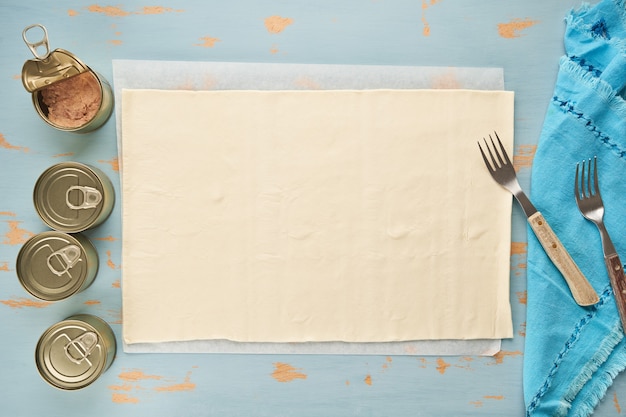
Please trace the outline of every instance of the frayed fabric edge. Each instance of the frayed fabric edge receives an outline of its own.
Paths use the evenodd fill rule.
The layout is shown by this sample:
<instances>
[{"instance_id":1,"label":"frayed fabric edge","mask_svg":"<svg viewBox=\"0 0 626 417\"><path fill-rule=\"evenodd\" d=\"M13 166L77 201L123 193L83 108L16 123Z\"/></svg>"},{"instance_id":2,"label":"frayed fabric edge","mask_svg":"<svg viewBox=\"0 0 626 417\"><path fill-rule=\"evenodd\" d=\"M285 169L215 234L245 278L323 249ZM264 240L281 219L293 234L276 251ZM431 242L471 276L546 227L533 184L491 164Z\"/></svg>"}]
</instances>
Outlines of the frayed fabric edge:
<instances>
[{"instance_id":1,"label":"frayed fabric edge","mask_svg":"<svg viewBox=\"0 0 626 417\"><path fill-rule=\"evenodd\" d=\"M582 402L579 407L571 417L587 417L591 415L601 400L605 397L606 393L616 378L626 367L626 351L622 351L617 355L615 360L618 364L608 368L605 373L598 378L599 389Z\"/></svg>"},{"instance_id":2,"label":"frayed fabric edge","mask_svg":"<svg viewBox=\"0 0 626 417\"><path fill-rule=\"evenodd\" d=\"M571 385L569 391L564 394L563 398L567 403L557 410L557 415L565 417L571 408L572 404L582 389L591 379L594 374L607 360L614 351L615 347L620 343L624 336L621 327L619 322L605 339L595 355L590 359L581 372ZM581 409L575 414L576 416L585 417L591 414L599 402L604 396L611 385L614 379L626 366L626 355L624 359L611 366L607 372L596 376L601 388L601 391L594 391L592 395L581 403Z\"/></svg>"},{"instance_id":3,"label":"frayed fabric edge","mask_svg":"<svg viewBox=\"0 0 626 417\"><path fill-rule=\"evenodd\" d=\"M543 398L550 388L552 384L554 377L558 371L561 362L571 349L575 346L579 339L581 331L591 322L598 312L598 308L606 302L610 294L611 289L609 286L601 295L598 303L583 317L580 320L574 329L569 339L565 342L563 347L555 359L550 370L547 375L543 384L539 388L530 402L526 406L526 416L532 416L535 410L539 408Z\"/></svg>"},{"instance_id":4,"label":"frayed fabric edge","mask_svg":"<svg viewBox=\"0 0 626 417\"><path fill-rule=\"evenodd\" d=\"M567 56L560 57L560 70L564 71L571 74L577 78L583 83L596 92L614 108L626 115L626 104L621 97L617 97L617 92L605 81L595 76L591 73L583 68L577 63Z\"/></svg>"},{"instance_id":5,"label":"frayed fabric edge","mask_svg":"<svg viewBox=\"0 0 626 417\"><path fill-rule=\"evenodd\" d=\"M588 35L589 39L596 39L593 29L594 23L585 21L585 14L598 5L591 5L588 3L582 3L578 9L572 9L568 15L564 18L565 24L569 27L583 34ZM626 28L626 0L613 0L616 8L619 12L619 16L623 26ZM604 41L615 46L619 51L626 52L626 40L622 39L612 38L609 39L605 38Z\"/></svg>"}]
</instances>

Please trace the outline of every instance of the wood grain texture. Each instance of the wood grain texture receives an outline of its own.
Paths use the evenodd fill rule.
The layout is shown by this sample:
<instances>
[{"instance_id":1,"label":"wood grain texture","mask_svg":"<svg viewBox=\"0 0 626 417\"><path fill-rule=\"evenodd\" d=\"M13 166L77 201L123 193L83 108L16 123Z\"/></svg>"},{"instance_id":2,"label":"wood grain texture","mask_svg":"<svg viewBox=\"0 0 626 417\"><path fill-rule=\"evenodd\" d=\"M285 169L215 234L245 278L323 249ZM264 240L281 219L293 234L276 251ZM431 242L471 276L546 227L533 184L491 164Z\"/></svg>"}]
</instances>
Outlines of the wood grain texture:
<instances>
[{"instance_id":1,"label":"wood grain texture","mask_svg":"<svg viewBox=\"0 0 626 417\"><path fill-rule=\"evenodd\" d=\"M537 212L529 217L528 221L531 227L545 251L564 277L576 302L582 306L589 306L595 304L599 301L599 296L574 261L566 249L540 212Z\"/></svg>"},{"instance_id":2,"label":"wood grain texture","mask_svg":"<svg viewBox=\"0 0 626 417\"><path fill-rule=\"evenodd\" d=\"M622 262L616 253L605 258L608 274L615 298L616 303L622 324L622 328L626 331L626 279Z\"/></svg>"}]
</instances>

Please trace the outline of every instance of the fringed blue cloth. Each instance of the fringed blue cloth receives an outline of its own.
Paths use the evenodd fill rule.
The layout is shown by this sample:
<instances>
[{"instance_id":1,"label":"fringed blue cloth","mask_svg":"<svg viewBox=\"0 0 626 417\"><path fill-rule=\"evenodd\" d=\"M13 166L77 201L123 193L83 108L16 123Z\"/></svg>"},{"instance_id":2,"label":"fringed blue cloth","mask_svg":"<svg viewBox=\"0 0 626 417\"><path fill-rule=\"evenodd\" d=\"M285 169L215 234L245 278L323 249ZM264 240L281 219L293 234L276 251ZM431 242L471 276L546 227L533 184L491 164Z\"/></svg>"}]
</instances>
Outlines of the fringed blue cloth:
<instances>
[{"instance_id":1,"label":"fringed blue cloth","mask_svg":"<svg viewBox=\"0 0 626 417\"><path fill-rule=\"evenodd\" d=\"M600 302L590 307L581 307L575 303L562 276L549 259L532 233L528 233L528 283L527 326L524 365L524 395L527 416L590 416L617 375L626 368L626 341L605 267L599 233L593 224L583 218L577 207L574 196L574 183L576 164L597 155L599 183L605 207L605 223L622 261L626 259L626 103L623 96L626 79L626 8L623 0L603 0L594 6L584 5L566 17L565 47L566 55L561 58L554 94L546 114L533 165L531 181L531 197L537 207L544 215L600 296Z\"/></svg>"}]
</instances>

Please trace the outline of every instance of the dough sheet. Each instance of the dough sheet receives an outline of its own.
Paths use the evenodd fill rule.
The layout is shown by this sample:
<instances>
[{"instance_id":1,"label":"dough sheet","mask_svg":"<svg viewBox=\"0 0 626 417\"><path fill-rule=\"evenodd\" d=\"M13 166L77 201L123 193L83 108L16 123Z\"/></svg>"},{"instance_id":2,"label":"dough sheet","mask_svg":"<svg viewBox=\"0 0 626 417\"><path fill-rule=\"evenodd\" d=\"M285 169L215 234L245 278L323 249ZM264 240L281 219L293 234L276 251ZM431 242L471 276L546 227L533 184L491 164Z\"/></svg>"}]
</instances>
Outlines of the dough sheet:
<instances>
[{"instance_id":1,"label":"dough sheet","mask_svg":"<svg viewBox=\"0 0 626 417\"><path fill-rule=\"evenodd\" d=\"M500 91L443 90L222 91L124 90L122 100L123 331L126 344L216 339L246 342L379 342L451 339L496 339L512 337L509 284L511 196L493 182L483 164L475 141L496 130L512 155L513 138L513 93Z\"/></svg>"}]
</instances>

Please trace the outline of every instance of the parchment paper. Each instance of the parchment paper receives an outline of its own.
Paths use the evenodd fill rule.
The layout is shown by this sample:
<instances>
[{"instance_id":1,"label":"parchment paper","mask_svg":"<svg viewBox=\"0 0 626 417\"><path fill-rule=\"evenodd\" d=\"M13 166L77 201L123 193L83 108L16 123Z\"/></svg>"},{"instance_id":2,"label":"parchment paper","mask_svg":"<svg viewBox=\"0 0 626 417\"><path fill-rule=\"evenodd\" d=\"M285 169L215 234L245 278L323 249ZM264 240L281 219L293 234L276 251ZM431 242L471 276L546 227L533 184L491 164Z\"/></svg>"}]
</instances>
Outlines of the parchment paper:
<instances>
[{"instance_id":1,"label":"parchment paper","mask_svg":"<svg viewBox=\"0 0 626 417\"><path fill-rule=\"evenodd\" d=\"M236 89L348 89L371 88L462 88L498 90L503 88L503 78L501 69L457 68L416 68L406 67L311 65L292 65L216 63L163 62L141 61L114 61L114 80L117 98L121 98L121 90L125 88L141 88L203 90ZM366 354L463 355L473 354L482 355L491 355L499 351L500 341L494 340L397 342L383 343L343 343L335 342L313 343L238 343L222 340L125 345L126 352L221 352L244 353L311 353ZM117 105L118 137L121 131L119 124L121 104L118 100Z\"/></svg>"}]
</instances>

